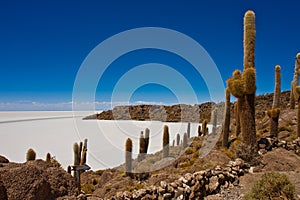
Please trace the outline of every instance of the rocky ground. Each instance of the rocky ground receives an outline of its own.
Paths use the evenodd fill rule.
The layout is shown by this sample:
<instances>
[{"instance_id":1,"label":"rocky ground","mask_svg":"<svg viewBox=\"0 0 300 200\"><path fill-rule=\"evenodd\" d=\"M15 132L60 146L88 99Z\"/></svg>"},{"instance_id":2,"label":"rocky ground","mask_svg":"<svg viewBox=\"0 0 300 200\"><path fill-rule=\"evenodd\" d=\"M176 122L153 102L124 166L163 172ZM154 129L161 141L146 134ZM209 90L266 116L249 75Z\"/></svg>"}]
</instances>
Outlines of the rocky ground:
<instances>
[{"instance_id":1,"label":"rocky ground","mask_svg":"<svg viewBox=\"0 0 300 200\"><path fill-rule=\"evenodd\" d=\"M275 144L272 151L260 151L264 154L257 157L260 163L256 165L237 159L237 149L240 143L234 136L235 122L233 112L231 123L231 145L229 149L222 148L219 141L208 155L201 157L204 148L211 142L208 136L189 138L189 147L184 149L181 145L170 147L170 157L162 159L162 153L158 152L152 155L147 155L142 162L133 161L133 167L136 174L134 178L127 177L123 171L124 164L113 169L89 171L81 174L81 192L78 191L78 186L74 178L61 168L41 160L31 161L22 164L11 163L4 157L0 155L0 200L11 199L51 199L68 200L87 199L91 200L104 199L177 199L236 200L243 199L244 195L248 193L255 182L266 172L274 171L286 174L296 188L296 193L300 200L300 140L295 138L296 124L297 120L295 111L288 109L289 93L285 92L281 97L282 107L279 123L279 142ZM269 136L269 121L264 111L271 108L272 95L257 96L256 106L257 138ZM167 119L180 120L169 116L179 116L171 110L179 107L175 106L167 112ZM137 119L142 120L144 110L151 109L145 105L140 113L135 115ZM208 117L211 111L211 104L205 104L205 112ZM199 110L197 106L189 106L185 108ZM139 105L132 110L140 110ZM139 173L137 172L150 172L151 173ZM95 115L98 119L100 115Z\"/></svg>"}]
</instances>

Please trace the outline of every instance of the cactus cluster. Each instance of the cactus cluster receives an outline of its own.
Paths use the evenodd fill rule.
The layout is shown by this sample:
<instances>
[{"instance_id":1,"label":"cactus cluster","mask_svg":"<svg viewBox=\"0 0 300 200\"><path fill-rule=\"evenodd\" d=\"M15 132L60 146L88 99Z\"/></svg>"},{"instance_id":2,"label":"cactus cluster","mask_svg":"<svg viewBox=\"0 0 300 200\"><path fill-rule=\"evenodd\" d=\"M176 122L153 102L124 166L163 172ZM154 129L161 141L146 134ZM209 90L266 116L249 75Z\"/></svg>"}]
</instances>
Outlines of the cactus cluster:
<instances>
[{"instance_id":1,"label":"cactus cluster","mask_svg":"<svg viewBox=\"0 0 300 200\"><path fill-rule=\"evenodd\" d=\"M83 144L81 141L78 146L78 144L76 141L73 145L74 160L73 167L76 168L76 167L85 165L87 160L87 139L85 139ZM80 182L80 175L81 171L78 171L74 170L74 174L73 174L76 179L79 184Z\"/></svg>"},{"instance_id":2,"label":"cactus cluster","mask_svg":"<svg viewBox=\"0 0 300 200\"><path fill-rule=\"evenodd\" d=\"M243 74L241 71L237 70L234 71L232 77L227 80L227 83L230 93L237 98L240 104L239 106L240 118L242 137L242 141L246 144L251 146L255 146L256 140L255 115L255 103L254 105L256 86L256 78L255 65L254 61L255 55L254 51L255 49L255 40L256 36L255 21L255 15L253 11L246 11L244 19L244 69Z\"/></svg>"}]
</instances>

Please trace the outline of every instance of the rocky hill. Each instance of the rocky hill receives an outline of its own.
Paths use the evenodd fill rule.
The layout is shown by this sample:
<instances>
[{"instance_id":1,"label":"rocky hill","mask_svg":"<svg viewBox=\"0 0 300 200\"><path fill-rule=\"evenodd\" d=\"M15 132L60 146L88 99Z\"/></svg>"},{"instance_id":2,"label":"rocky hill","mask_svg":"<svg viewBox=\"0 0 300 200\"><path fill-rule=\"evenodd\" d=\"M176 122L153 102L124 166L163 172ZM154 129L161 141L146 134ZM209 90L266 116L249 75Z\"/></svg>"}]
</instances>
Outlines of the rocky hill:
<instances>
[{"instance_id":1,"label":"rocky hill","mask_svg":"<svg viewBox=\"0 0 300 200\"><path fill-rule=\"evenodd\" d=\"M34 200L53 200L59 197L68 196L77 196L79 193L78 189L78 185L73 177L61 168L48 163L42 160L29 161L25 163L12 163L5 159L1 155L0 164L0 199L3 200L15 200L19 199Z\"/></svg>"},{"instance_id":2,"label":"rocky hill","mask_svg":"<svg viewBox=\"0 0 300 200\"><path fill-rule=\"evenodd\" d=\"M111 110L104 111L100 113L91 115L84 118L86 120L90 119L107 120L136 120L145 121L154 120L166 122L194 122L198 123L205 119L211 120L211 113L213 108L217 106L219 111L222 112L223 110L223 103L205 102L207 103L193 105L179 104L170 106L158 105L146 105L124 106L117 106ZM273 94L266 94L257 96L255 101L256 109L256 117L259 119L265 116L265 110L271 109L273 97ZM289 103L290 94L289 90L281 93L281 104L283 109L287 107ZM233 105L231 109L233 114ZM221 117L218 121L222 121Z\"/></svg>"}]
</instances>

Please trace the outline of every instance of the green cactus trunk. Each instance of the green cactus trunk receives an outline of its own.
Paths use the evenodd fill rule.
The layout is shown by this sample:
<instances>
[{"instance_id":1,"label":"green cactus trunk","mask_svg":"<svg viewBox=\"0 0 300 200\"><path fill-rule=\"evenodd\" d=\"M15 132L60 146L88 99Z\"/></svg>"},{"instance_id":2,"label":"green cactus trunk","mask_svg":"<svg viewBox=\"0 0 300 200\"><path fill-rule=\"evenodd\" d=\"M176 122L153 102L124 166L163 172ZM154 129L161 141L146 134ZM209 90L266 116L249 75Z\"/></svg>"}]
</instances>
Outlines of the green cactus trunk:
<instances>
[{"instance_id":1,"label":"green cactus trunk","mask_svg":"<svg viewBox=\"0 0 300 200\"><path fill-rule=\"evenodd\" d=\"M125 150L125 171L126 175L132 177L132 141L129 137L126 141L125 148L126 152Z\"/></svg>"},{"instance_id":2,"label":"green cactus trunk","mask_svg":"<svg viewBox=\"0 0 300 200\"><path fill-rule=\"evenodd\" d=\"M167 125L164 126L163 139L163 158L165 158L169 156L169 129Z\"/></svg>"},{"instance_id":3,"label":"green cactus trunk","mask_svg":"<svg viewBox=\"0 0 300 200\"><path fill-rule=\"evenodd\" d=\"M226 95L225 106L225 116L223 124L223 135L222 146L227 148L228 147L228 143L230 124L230 92L228 88L226 88L225 97Z\"/></svg>"}]
</instances>

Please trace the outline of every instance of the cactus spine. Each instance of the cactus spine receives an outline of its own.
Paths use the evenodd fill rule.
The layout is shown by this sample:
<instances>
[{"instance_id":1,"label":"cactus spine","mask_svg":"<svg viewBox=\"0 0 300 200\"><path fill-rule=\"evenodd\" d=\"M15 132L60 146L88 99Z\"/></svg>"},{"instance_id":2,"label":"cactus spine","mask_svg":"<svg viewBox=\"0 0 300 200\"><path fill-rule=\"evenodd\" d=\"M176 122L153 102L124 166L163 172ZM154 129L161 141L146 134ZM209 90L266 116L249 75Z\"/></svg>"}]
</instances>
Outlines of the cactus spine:
<instances>
[{"instance_id":1,"label":"cactus spine","mask_svg":"<svg viewBox=\"0 0 300 200\"><path fill-rule=\"evenodd\" d=\"M163 158L165 158L169 156L169 129L167 125L164 126L163 137Z\"/></svg>"},{"instance_id":2,"label":"cactus spine","mask_svg":"<svg viewBox=\"0 0 300 200\"><path fill-rule=\"evenodd\" d=\"M138 162L142 161L144 159L146 148L146 144L145 139L143 133L143 132L142 130L140 134L139 145L139 149Z\"/></svg>"},{"instance_id":3,"label":"cactus spine","mask_svg":"<svg viewBox=\"0 0 300 200\"><path fill-rule=\"evenodd\" d=\"M187 133L184 133L183 140L182 144L183 142L183 148L187 148L188 146L188 138Z\"/></svg>"},{"instance_id":4,"label":"cactus spine","mask_svg":"<svg viewBox=\"0 0 300 200\"><path fill-rule=\"evenodd\" d=\"M125 148L126 152L125 153L125 165L126 175L131 177L132 175L132 141L129 137L126 141Z\"/></svg>"},{"instance_id":5,"label":"cactus spine","mask_svg":"<svg viewBox=\"0 0 300 200\"><path fill-rule=\"evenodd\" d=\"M256 140L255 115L255 105L256 77L254 58L255 42L256 35L255 22L255 15L253 11L246 11L244 19L244 70L242 74L239 70L234 71L233 76L227 80L227 84L231 94L237 98L240 104L239 108L240 114L240 118L242 138L242 142L253 147L255 146Z\"/></svg>"},{"instance_id":6,"label":"cactus spine","mask_svg":"<svg viewBox=\"0 0 300 200\"><path fill-rule=\"evenodd\" d=\"M145 131L145 153L147 154L149 146L149 139L150 133L150 129L146 128Z\"/></svg>"},{"instance_id":7,"label":"cactus spine","mask_svg":"<svg viewBox=\"0 0 300 200\"><path fill-rule=\"evenodd\" d=\"M280 97L281 89L280 84L281 80L280 71L280 67L278 64L275 68L275 87L274 91L273 100L272 109L267 111L267 115L269 116L270 120L270 135L272 135L276 137L278 137L278 123L280 111Z\"/></svg>"},{"instance_id":8,"label":"cactus spine","mask_svg":"<svg viewBox=\"0 0 300 200\"><path fill-rule=\"evenodd\" d=\"M230 123L230 92L228 88L226 88L226 92L225 96L226 94L225 107L225 116L223 124L223 137L222 146L224 147L228 147L228 143L229 133L230 129L229 131Z\"/></svg>"},{"instance_id":9,"label":"cactus spine","mask_svg":"<svg viewBox=\"0 0 300 200\"><path fill-rule=\"evenodd\" d=\"M32 161L36 159L36 152L31 148L27 150L26 157L26 161Z\"/></svg>"},{"instance_id":10,"label":"cactus spine","mask_svg":"<svg viewBox=\"0 0 300 200\"><path fill-rule=\"evenodd\" d=\"M295 66L294 71L294 75L293 79L291 83L291 87L290 100L290 107L291 109L295 109L295 100L294 89L299 83L298 79L300 71L300 54L299 52L296 56Z\"/></svg>"},{"instance_id":11,"label":"cactus spine","mask_svg":"<svg viewBox=\"0 0 300 200\"><path fill-rule=\"evenodd\" d=\"M176 143L178 147L180 144L180 134L178 132L176 139Z\"/></svg>"},{"instance_id":12,"label":"cactus spine","mask_svg":"<svg viewBox=\"0 0 300 200\"><path fill-rule=\"evenodd\" d=\"M190 121L187 125L187 132L188 138L192 137L190 135L190 124L191 126Z\"/></svg>"}]
</instances>

